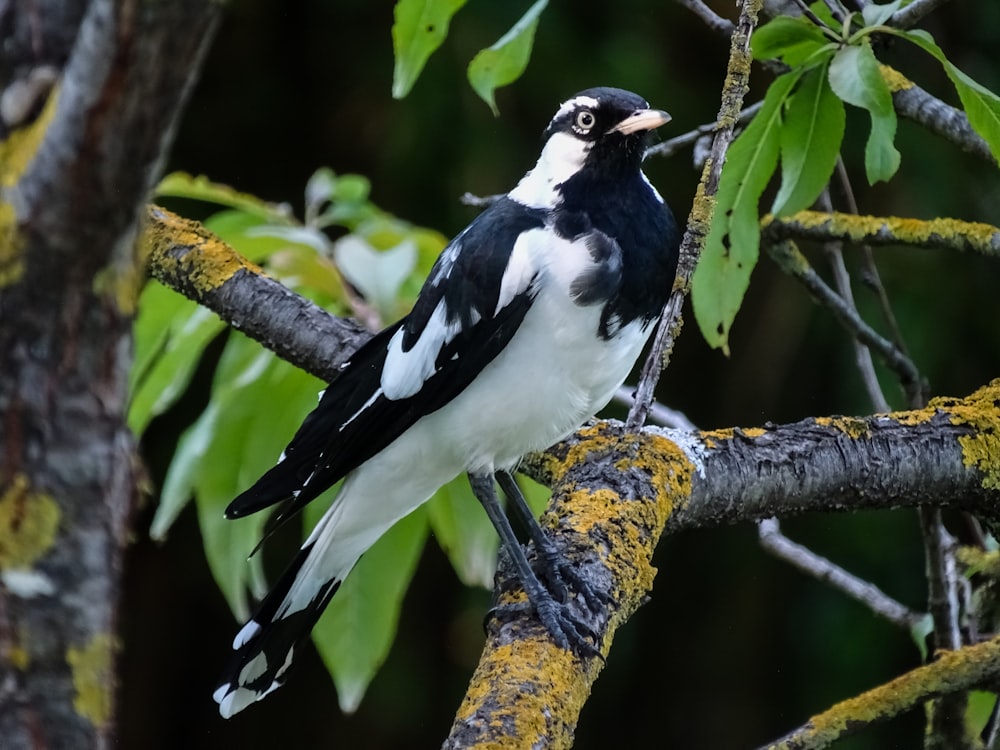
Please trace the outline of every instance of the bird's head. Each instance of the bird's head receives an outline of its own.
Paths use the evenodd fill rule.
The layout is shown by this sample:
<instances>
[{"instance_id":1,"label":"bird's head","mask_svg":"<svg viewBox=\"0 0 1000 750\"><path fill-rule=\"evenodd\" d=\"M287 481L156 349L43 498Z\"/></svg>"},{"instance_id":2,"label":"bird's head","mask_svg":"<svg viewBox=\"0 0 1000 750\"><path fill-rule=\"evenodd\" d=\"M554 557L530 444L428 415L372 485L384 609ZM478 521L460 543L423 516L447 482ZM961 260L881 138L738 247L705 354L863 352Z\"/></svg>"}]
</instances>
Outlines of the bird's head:
<instances>
[{"instance_id":1,"label":"bird's head","mask_svg":"<svg viewBox=\"0 0 1000 750\"><path fill-rule=\"evenodd\" d=\"M612 178L623 174L638 172L653 131L670 120L670 115L663 111L650 108L646 101L634 93L612 87L598 87L583 91L562 103L544 132L542 152L536 165L513 191L511 196L529 205L544 206L558 201L557 187L585 169L596 177L604 176Z\"/></svg>"}]
</instances>

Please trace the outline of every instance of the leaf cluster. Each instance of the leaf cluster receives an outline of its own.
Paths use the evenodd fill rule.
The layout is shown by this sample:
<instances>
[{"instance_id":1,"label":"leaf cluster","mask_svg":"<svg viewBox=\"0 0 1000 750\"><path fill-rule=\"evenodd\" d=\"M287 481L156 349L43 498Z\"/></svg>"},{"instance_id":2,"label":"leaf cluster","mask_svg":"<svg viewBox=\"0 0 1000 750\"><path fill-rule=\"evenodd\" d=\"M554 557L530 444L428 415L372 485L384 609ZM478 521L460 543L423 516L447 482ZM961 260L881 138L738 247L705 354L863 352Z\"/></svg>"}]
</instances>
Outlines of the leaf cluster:
<instances>
[{"instance_id":1,"label":"leaf cluster","mask_svg":"<svg viewBox=\"0 0 1000 750\"><path fill-rule=\"evenodd\" d=\"M897 121L891 89L875 51L877 38L887 35L912 44L938 61L954 86L973 128L985 139L995 157L1000 158L1000 98L952 65L927 31L897 29L889 23L904 2L899 0L885 5L867 4L861 13L833 13L826 2L816 2L801 16L778 16L758 30L751 41L755 59L780 61L785 69L768 88L759 113L732 144L719 187L715 217L692 282L692 302L700 329L708 344L728 352L728 336L758 258L760 245L759 202L780 166L780 183L769 212L783 218L810 207L827 187L838 161L845 134L845 104L866 111L871 121L864 152L865 171L869 184L890 180L898 171L902 157L895 144Z\"/></svg>"}]
</instances>

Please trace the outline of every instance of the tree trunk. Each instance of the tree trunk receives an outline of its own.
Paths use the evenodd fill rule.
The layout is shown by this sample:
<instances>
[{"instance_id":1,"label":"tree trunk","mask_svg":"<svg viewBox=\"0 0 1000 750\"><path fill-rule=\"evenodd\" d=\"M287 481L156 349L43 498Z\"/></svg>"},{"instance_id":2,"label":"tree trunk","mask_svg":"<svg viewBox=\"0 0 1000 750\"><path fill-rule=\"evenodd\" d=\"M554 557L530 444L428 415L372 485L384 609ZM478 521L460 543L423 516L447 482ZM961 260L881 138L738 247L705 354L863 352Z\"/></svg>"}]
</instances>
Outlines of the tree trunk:
<instances>
[{"instance_id":1,"label":"tree trunk","mask_svg":"<svg viewBox=\"0 0 1000 750\"><path fill-rule=\"evenodd\" d=\"M0 27L5 33L0 50L0 734L5 749L109 747L113 736L117 605L123 552L141 471L125 422L132 316L145 265L134 244L140 214L218 15L218 4L192 0L165 2L15 0L0 10Z\"/></svg>"}]
</instances>

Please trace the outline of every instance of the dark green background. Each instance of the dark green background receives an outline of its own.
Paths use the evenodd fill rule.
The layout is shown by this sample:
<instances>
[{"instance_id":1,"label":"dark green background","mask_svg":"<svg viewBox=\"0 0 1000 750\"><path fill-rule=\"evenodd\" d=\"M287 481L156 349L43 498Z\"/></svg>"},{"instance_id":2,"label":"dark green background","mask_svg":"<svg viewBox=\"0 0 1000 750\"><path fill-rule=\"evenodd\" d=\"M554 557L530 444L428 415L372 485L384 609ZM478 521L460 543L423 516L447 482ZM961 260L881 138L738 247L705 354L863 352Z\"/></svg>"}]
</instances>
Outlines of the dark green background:
<instances>
[{"instance_id":1,"label":"dark green background","mask_svg":"<svg viewBox=\"0 0 1000 750\"><path fill-rule=\"evenodd\" d=\"M398 216L455 235L475 214L456 200L465 190L482 195L507 191L536 158L541 131L559 102L586 86L615 85L634 90L675 117L662 134L668 138L715 118L729 42L710 33L694 16L671 2L576 3L552 1L538 28L532 60L523 79L497 94L502 117L495 119L464 81L465 66L477 50L494 42L530 4L473 1L457 15L445 46L435 54L407 100L390 97L392 2L242 1L231 6L182 123L170 165L300 209L304 181L319 165L371 177L375 202ZM656 555L659 573L651 602L621 631L578 727L576 748L637 747L750 748L779 736L830 703L882 682L919 662L908 636L761 552L751 525L687 533L665 541ZM237 626L208 575L193 510L187 510L162 547L147 540L151 504L141 512L125 578L121 748L437 747L445 736L478 655L488 593L463 589L435 544L429 545L404 605L397 643L356 716L343 716L316 653L303 649L287 686L229 722L219 719L210 695ZM658 397L706 428L790 421L830 413L869 413L846 335L765 259L755 273L747 302L735 325L730 360L706 348L690 315ZM924 250L878 249L876 254L910 349L937 394L963 395L1000 373L1000 266L993 260ZM863 212L1000 222L1000 185L996 171L901 120L902 169L892 184L868 188L859 165L868 122L850 112L846 151ZM923 607L923 565L915 513L901 511L804 518L785 523L785 530L917 609ZM993 90L1000 90L1000 12L994 0L969 0L946 5L926 26L955 63ZM169 414L153 423L144 443L153 481L161 481L173 442L208 398L204 381ZM647 173L684 221L698 177L688 151L648 164ZM954 96L937 65L897 43L879 54L951 102ZM853 748L919 747L923 716L916 714L842 745ZM864 312L874 311L873 297L857 282L855 293ZM769 79L755 75L749 102L760 97ZM897 387L885 379L894 406L902 406ZM719 12L732 14L734 3L715 3ZM267 559L280 567L281 545ZM819 268L822 255L806 247Z\"/></svg>"}]
</instances>

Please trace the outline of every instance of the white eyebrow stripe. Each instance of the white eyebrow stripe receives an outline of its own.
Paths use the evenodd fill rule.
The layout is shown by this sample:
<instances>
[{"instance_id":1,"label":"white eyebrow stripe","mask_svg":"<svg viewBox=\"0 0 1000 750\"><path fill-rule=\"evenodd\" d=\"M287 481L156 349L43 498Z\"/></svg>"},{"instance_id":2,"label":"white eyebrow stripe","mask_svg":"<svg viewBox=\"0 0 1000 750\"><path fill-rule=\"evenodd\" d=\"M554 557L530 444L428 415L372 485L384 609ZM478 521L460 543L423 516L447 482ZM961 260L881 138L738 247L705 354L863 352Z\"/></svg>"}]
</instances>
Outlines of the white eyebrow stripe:
<instances>
[{"instance_id":1,"label":"white eyebrow stripe","mask_svg":"<svg viewBox=\"0 0 1000 750\"><path fill-rule=\"evenodd\" d=\"M566 101L562 103L553 120L579 107L584 106L592 108L596 108L599 104L598 100L590 96L580 95Z\"/></svg>"}]
</instances>

